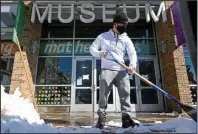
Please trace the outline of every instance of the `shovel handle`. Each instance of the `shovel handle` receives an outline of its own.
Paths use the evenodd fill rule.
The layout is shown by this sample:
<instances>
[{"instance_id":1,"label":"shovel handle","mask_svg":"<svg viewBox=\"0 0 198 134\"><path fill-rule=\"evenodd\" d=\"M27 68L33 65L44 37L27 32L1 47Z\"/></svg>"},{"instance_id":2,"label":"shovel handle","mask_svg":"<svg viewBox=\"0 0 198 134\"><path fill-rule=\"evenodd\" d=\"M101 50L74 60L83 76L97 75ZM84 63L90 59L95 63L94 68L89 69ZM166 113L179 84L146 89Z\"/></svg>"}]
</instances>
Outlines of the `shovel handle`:
<instances>
[{"instance_id":1,"label":"shovel handle","mask_svg":"<svg viewBox=\"0 0 198 134\"><path fill-rule=\"evenodd\" d=\"M154 85L154 84L146 79L136 72L132 73L134 74L139 77L139 78L145 82L149 85L151 86ZM128 67L124 64L118 61L117 63L123 67L127 70L129 70L129 67Z\"/></svg>"},{"instance_id":2,"label":"shovel handle","mask_svg":"<svg viewBox=\"0 0 198 134\"><path fill-rule=\"evenodd\" d=\"M142 76L136 72L132 73L134 74L139 77L139 78L150 86L154 88L170 99L172 100L180 106L182 106L184 105L180 102L174 97L169 94L165 91L154 84ZM129 67L128 67L124 64L118 61L117 63L123 67L127 70L129 70Z\"/></svg>"},{"instance_id":3,"label":"shovel handle","mask_svg":"<svg viewBox=\"0 0 198 134\"><path fill-rule=\"evenodd\" d=\"M188 106L182 103L176 99L176 98L169 94L165 91L151 82L145 78L141 76L141 75L136 72L132 73L135 74L137 76L146 83L152 87L160 92L160 93L168 98L174 102L188 114L196 123L197 121L197 109L194 108L190 106ZM127 70L129 70L129 67L128 67L124 64L118 61L114 58L115 62L116 62Z\"/></svg>"}]
</instances>

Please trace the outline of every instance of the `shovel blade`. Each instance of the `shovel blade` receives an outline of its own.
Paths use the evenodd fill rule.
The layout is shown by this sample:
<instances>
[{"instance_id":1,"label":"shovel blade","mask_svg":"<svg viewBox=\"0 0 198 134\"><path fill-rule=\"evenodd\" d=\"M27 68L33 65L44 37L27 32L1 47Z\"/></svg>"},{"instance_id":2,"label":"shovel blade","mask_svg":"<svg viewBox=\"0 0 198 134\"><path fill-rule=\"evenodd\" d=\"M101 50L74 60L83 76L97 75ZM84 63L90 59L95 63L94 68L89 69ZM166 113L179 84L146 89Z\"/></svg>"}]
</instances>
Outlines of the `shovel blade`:
<instances>
[{"instance_id":1,"label":"shovel blade","mask_svg":"<svg viewBox=\"0 0 198 134\"><path fill-rule=\"evenodd\" d=\"M180 107L193 119L196 123L197 121L197 109L196 109L192 107L187 105L184 105Z\"/></svg>"}]
</instances>

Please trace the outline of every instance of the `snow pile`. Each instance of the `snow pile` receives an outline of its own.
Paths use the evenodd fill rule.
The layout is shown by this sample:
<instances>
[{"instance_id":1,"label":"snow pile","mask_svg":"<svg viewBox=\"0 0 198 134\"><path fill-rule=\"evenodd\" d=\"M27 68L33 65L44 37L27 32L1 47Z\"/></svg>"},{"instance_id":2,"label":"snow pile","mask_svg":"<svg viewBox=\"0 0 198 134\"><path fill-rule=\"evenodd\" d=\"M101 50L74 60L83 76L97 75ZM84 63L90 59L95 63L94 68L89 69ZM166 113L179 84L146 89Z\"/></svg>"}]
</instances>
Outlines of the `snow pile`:
<instances>
[{"instance_id":1,"label":"snow pile","mask_svg":"<svg viewBox=\"0 0 198 134\"><path fill-rule=\"evenodd\" d=\"M179 117L177 118L171 119L163 123L159 122L156 122L151 125L151 124L147 126L147 125L140 124L140 126L135 126L134 128L130 128L124 129L120 128L115 131L115 133L123 133L127 131L127 132L142 133L160 132L168 132L185 133L196 133L197 127L196 129L197 125L196 122L190 119L185 118L181 117ZM107 123L110 126L116 126L121 127L121 123L111 121Z\"/></svg>"},{"instance_id":2,"label":"snow pile","mask_svg":"<svg viewBox=\"0 0 198 134\"><path fill-rule=\"evenodd\" d=\"M111 127L112 126L121 127L122 125L122 123L117 121L112 121L114 120L107 122L106 121L106 125ZM134 122L138 124L141 124L141 122L135 119L133 119Z\"/></svg>"},{"instance_id":3,"label":"snow pile","mask_svg":"<svg viewBox=\"0 0 198 134\"><path fill-rule=\"evenodd\" d=\"M34 106L28 99L25 99L21 97L20 98L21 94L19 91L19 88L17 88L13 95L12 93L11 95L4 92L5 88L1 85L1 112L2 110L4 112L4 116L17 116L21 118L22 119L27 120L28 123L33 124L31 123L43 124L44 122L45 121L41 120L39 114L35 111Z\"/></svg>"},{"instance_id":4,"label":"snow pile","mask_svg":"<svg viewBox=\"0 0 198 134\"><path fill-rule=\"evenodd\" d=\"M157 130L170 130L172 128L174 130L176 131L174 132L181 133L196 133L196 122L195 122L190 119L185 118L181 117L180 117L178 118L177 118L169 120L168 121L161 124L157 124L151 127L150 129Z\"/></svg>"},{"instance_id":5,"label":"snow pile","mask_svg":"<svg viewBox=\"0 0 198 134\"><path fill-rule=\"evenodd\" d=\"M138 133L147 132L168 132L185 133L196 133L196 128L197 124L193 120L181 117L176 118L172 119L171 119L163 123L160 123L149 126L145 126L141 125L140 127L137 127L132 130L128 130L131 131L136 132L136 133L140 132Z\"/></svg>"},{"instance_id":6,"label":"snow pile","mask_svg":"<svg viewBox=\"0 0 198 134\"><path fill-rule=\"evenodd\" d=\"M83 126L76 128L57 127L53 127L47 124L45 124L43 120L41 120L39 115L35 110L33 104L31 103L26 99L22 98L18 88L16 90L14 94L10 95L4 92L4 88L5 87L1 86L1 112L1 126L1 133L104 133L102 132L117 133L131 132L138 133L166 132L187 133L196 133L196 122L190 119L188 119L181 117L173 119L171 119L164 123L158 122L153 123L153 125L149 126L142 125L142 124L138 127L122 129L121 127L121 123L116 121L113 121L107 122L107 126L102 130L98 129L99 128L94 128L91 126ZM118 126L116 127L110 127L112 126ZM136 120L137 123L141 123L139 122Z\"/></svg>"}]
</instances>

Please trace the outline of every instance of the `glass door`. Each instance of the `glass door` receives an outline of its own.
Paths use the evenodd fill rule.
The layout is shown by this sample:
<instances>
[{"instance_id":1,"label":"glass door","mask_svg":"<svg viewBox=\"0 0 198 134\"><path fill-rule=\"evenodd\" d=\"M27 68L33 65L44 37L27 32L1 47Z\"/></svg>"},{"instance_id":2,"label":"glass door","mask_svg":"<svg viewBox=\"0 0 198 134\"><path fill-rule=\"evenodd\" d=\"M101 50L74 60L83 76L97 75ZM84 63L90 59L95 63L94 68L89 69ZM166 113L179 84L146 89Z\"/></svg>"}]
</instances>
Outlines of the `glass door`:
<instances>
[{"instance_id":1,"label":"glass door","mask_svg":"<svg viewBox=\"0 0 198 134\"><path fill-rule=\"evenodd\" d=\"M164 111L163 101L163 97L162 96L158 91L154 89L138 78L138 91L140 98L140 111L145 112L145 111L148 112L148 111L153 112L159 112ZM159 70L157 60L156 58L140 58L138 61L139 66L138 69L139 74L143 76L143 77L147 79L158 86L161 87L160 80Z\"/></svg>"},{"instance_id":2,"label":"glass door","mask_svg":"<svg viewBox=\"0 0 198 134\"><path fill-rule=\"evenodd\" d=\"M136 76L128 74L129 75L130 85L130 95L131 111L133 112L140 111L140 100L138 90L138 86L137 82L138 84L137 78ZM121 112L121 107L120 102L119 95L117 91L117 88L116 90L116 95L115 93L116 101L116 105L117 103L116 108L117 112ZM129 59L127 58L125 58L125 65L129 66Z\"/></svg>"},{"instance_id":3,"label":"glass door","mask_svg":"<svg viewBox=\"0 0 198 134\"><path fill-rule=\"evenodd\" d=\"M95 92L94 96L95 100L94 105L95 103L95 112L97 112L98 108L99 96L99 92L100 88L99 87L99 83L101 68L101 61L100 59L96 59L95 61L94 59L95 64L94 69L95 73L94 71L94 76L96 76L96 78L94 78L94 80L96 84L95 87L97 88L94 88ZM110 112L115 112L116 110L116 96L115 87L113 87L109 95L108 100L107 110L105 111Z\"/></svg>"},{"instance_id":4,"label":"glass door","mask_svg":"<svg viewBox=\"0 0 198 134\"><path fill-rule=\"evenodd\" d=\"M74 76L72 95L72 100L71 111L93 111L93 84L94 86L93 81L93 62L92 58L85 58L87 59L79 58L75 58L74 61L74 67L73 65L75 71L73 72Z\"/></svg>"},{"instance_id":5,"label":"glass door","mask_svg":"<svg viewBox=\"0 0 198 134\"><path fill-rule=\"evenodd\" d=\"M74 69L75 67L73 74L73 88L72 92L71 111L76 111L76 112L80 111L84 111L97 112L98 108L99 96L99 83L101 67L101 61L100 59L86 58L75 58L74 61ZM108 103L107 112L115 112L115 90L113 87L112 90L109 95Z\"/></svg>"},{"instance_id":6,"label":"glass door","mask_svg":"<svg viewBox=\"0 0 198 134\"><path fill-rule=\"evenodd\" d=\"M131 111L134 112L139 112L137 111L146 112L153 112L162 111L164 110L163 99L162 95L159 93L154 89L145 83L137 77L134 75L129 75L130 85L130 93ZM156 59L152 57L138 57L138 62L136 71L141 75L155 84L160 87L161 87L159 80L160 80L159 70L158 66L157 59ZM116 96L116 101L115 103L117 104L116 109L117 107L117 112L121 112L120 107L119 96L117 91L116 89L115 98ZM129 59L125 59L125 63L128 67L129 63Z\"/></svg>"}]
</instances>

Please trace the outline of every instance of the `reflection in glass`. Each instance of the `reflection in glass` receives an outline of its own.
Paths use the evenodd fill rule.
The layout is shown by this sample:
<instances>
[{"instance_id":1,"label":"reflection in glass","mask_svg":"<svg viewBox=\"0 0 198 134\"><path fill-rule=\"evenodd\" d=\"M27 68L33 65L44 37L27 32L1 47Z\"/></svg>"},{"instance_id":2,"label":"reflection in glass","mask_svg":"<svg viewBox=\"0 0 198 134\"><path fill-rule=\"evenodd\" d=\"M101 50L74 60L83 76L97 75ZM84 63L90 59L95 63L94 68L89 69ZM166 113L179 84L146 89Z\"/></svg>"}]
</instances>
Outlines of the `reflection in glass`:
<instances>
[{"instance_id":1,"label":"reflection in glass","mask_svg":"<svg viewBox=\"0 0 198 134\"><path fill-rule=\"evenodd\" d=\"M112 23L103 23L102 20L95 20L94 23L93 21L91 26L89 23L83 23L82 21L78 20L76 20L76 28L75 37L77 38L81 38L83 34L84 39L85 38L95 38L100 34L103 32L105 32L109 31L112 27ZM145 20L140 20L142 19L138 20L138 23L129 23L127 29L127 33L130 38L153 38L154 36L152 24L152 22L147 23ZM110 15L109 17L111 18ZM113 15L112 16L113 18Z\"/></svg>"},{"instance_id":2,"label":"reflection in glass","mask_svg":"<svg viewBox=\"0 0 198 134\"><path fill-rule=\"evenodd\" d=\"M131 104L137 104L136 90L137 89L131 89L130 92L130 100Z\"/></svg>"},{"instance_id":3,"label":"reflection in glass","mask_svg":"<svg viewBox=\"0 0 198 134\"><path fill-rule=\"evenodd\" d=\"M108 104L113 104L113 90L112 88L108 97ZM97 89L97 105L99 101L99 90L101 89Z\"/></svg>"},{"instance_id":4,"label":"reflection in glass","mask_svg":"<svg viewBox=\"0 0 198 134\"><path fill-rule=\"evenodd\" d=\"M74 55L76 56L80 55L81 56L91 56L90 49L90 47L93 42L93 40L77 40L76 38L74 45Z\"/></svg>"},{"instance_id":5,"label":"reflection in glass","mask_svg":"<svg viewBox=\"0 0 198 134\"><path fill-rule=\"evenodd\" d=\"M56 84L71 84L71 80L72 64L72 58L66 58L58 57L52 58L48 57L50 58L39 58L37 72L37 84L51 84L49 85Z\"/></svg>"},{"instance_id":6,"label":"reflection in glass","mask_svg":"<svg viewBox=\"0 0 198 134\"><path fill-rule=\"evenodd\" d=\"M131 39L134 45L136 52L138 56L143 55L156 55L155 44L155 40L153 39ZM128 56L128 54L126 51L125 55Z\"/></svg>"},{"instance_id":7,"label":"reflection in glass","mask_svg":"<svg viewBox=\"0 0 198 134\"><path fill-rule=\"evenodd\" d=\"M10 87L10 86L4 86L5 90L4 90L6 94L7 92L9 95Z\"/></svg>"},{"instance_id":8,"label":"reflection in glass","mask_svg":"<svg viewBox=\"0 0 198 134\"><path fill-rule=\"evenodd\" d=\"M73 40L41 40L39 50L39 55L42 56L72 56L73 48Z\"/></svg>"},{"instance_id":9,"label":"reflection in glass","mask_svg":"<svg viewBox=\"0 0 198 134\"><path fill-rule=\"evenodd\" d=\"M154 55L156 54L155 47L155 43L153 39L142 39L136 40L138 39L132 39L132 40L134 44L134 46L136 50L137 55Z\"/></svg>"},{"instance_id":10,"label":"reflection in glass","mask_svg":"<svg viewBox=\"0 0 198 134\"><path fill-rule=\"evenodd\" d=\"M196 75L193 64L192 63L189 53L188 49L185 43L183 46L184 53L185 61L187 72L189 83L190 84L197 84L197 80Z\"/></svg>"},{"instance_id":11,"label":"reflection in glass","mask_svg":"<svg viewBox=\"0 0 198 134\"><path fill-rule=\"evenodd\" d=\"M135 87L135 75L128 74L129 76L130 81L130 85L131 87ZM125 65L129 66L130 61L129 60L125 60Z\"/></svg>"},{"instance_id":12,"label":"reflection in glass","mask_svg":"<svg viewBox=\"0 0 198 134\"><path fill-rule=\"evenodd\" d=\"M37 104L40 105L70 105L71 101L71 87L55 86L37 86L36 88L35 97L37 101Z\"/></svg>"},{"instance_id":13,"label":"reflection in glass","mask_svg":"<svg viewBox=\"0 0 198 134\"><path fill-rule=\"evenodd\" d=\"M90 87L92 84L92 61L90 60L84 60L82 61L77 61L76 68L76 86L79 87Z\"/></svg>"},{"instance_id":14,"label":"reflection in glass","mask_svg":"<svg viewBox=\"0 0 198 134\"><path fill-rule=\"evenodd\" d=\"M156 84L155 72L154 65L154 61L140 60L139 61L139 69L140 75L141 75L147 79L155 84ZM149 86L149 85L142 81L140 81L142 87L143 86Z\"/></svg>"},{"instance_id":15,"label":"reflection in glass","mask_svg":"<svg viewBox=\"0 0 198 134\"><path fill-rule=\"evenodd\" d=\"M189 83L190 84L197 84L197 81L196 74L193 67L192 62L190 58L191 57L186 57L185 59L187 72Z\"/></svg>"},{"instance_id":16,"label":"reflection in glass","mask_svg":"<svg viewBox=\"0 0 198 134\"><path fill-rule=\"evenodd\" d=\"M76 29L77 31L75 33L75 37L78 38L82 38L82 34L83 36L83 38L95 38L99 35L104 32L106 32L112 28L112 24L110 23L103 23L103 21L101 20L96 20L91 23L91 26L89 23L85 23L79 20L76 20Z\"/></svg>"},{"instance_id":17,"label":"reflection in glass","mask_svg":"<svg viewBox=\"0 0 198 134\"><path fill-rule=\"evenodd\" d=\"M73 38L73 25L74 27L73 21L69 23L68 22L66 26L65 24L60 22L61 21L52 21L52 23L47 23L49 22L45 21L42 23L42 27L41 36L43 38Z\"/></svg>"},{"instance_id":18,"label":"reflection in glass","mask_svg":"<svg viewBox=\"0 0 198 134\"><path fill-rule=\"evenodd\" d=\"M10 85L12 73L13 66L14 60L14 58L1 58L1 84L4 85Z\"/></svg>"},{"instance_id":19,"label":"reflection in glass","mask_svg":"<svg viewBox=\"0 0 198 134\"><path fill-rule=\"evenodd\" d=\"M99 87L100 76L101 70L101 60L96 60L96 69L97 73L96 71L97 75L97 87Z\"/></svg>"},{"instance_id":20,"label":"reflection in glass","mask_svg":"<svg viewBox=\"0 0 198 134\"><path fill-rule=\"evenodd\" d=\"M88 23L84 23L78 19L76 20L75 21L75 28L76 26L75 37L78 38L82 38L82 34L84 38L96 38L97 36L103 32L107 32L108 30L112 28L112 23L103 23L102 19L93 21L91 24L91 25ZM46 21L44 21L42 25L41 37L44 38L73 38L73 31L74 21L71 22L66 25L65 24L60 22L61 21L55 21L55 20L51 22L53 23L49 23ZM147 23L144 19L140 19L139 18L138 23L129 23L127 29L127 33L130 38L153 38L154 36L152 24L152 22ZM63 15L63 18L68 16L67 13ZM133 13L128 9L129 15L131 13ZM114 15L109 15L110 18L114 17L112 16ZM103 16L98 15L99 18ZM101 12L100 12L101 14L103 13Z\"/></svg>"},{"instance_id":21,"label":"reflection in glass","mask_svg":"<svg viewBox=\"0 0 198 134\"><path fill-rule=\"evenodd\" d=\"M152 22L147 23L145 20L140 20L142 19L138 20L138 23L129 23L127 29L127 31L126 31L129 37L134 38L153 38L154 36L152 24Z\"/></svg>"},{"instance_id":22,"label":"reflection in glass","mask_svg":"<svg viewBox=\"0 0 198 134\"><path fill-rule=\"evenodd\" d=\"M191 86L190 88L191 92L191 96L193 105L197 105L197 87L195 86Z\"/></svg>"},{"instance_id":23,"label":"reflection in glass","mask_svg":"<svg viewBox=\"0 0 198 134\"><path fill-rule=\"evenodd\" d=\"M142 104L158 104L158 100L157 91L153 89L142 89L141 92Z\"/></svg>"},{"instance_id":24,"label":"reflection in glass","mask_svg":"<svg viewBox=\"0 0 198 134\"><path fill-rule=\"evenodd\" d=\"M75 98L75 104L91 104L92 102L92 94L91 89L76 89Z\"/></svg>"}]
</instances>

